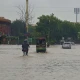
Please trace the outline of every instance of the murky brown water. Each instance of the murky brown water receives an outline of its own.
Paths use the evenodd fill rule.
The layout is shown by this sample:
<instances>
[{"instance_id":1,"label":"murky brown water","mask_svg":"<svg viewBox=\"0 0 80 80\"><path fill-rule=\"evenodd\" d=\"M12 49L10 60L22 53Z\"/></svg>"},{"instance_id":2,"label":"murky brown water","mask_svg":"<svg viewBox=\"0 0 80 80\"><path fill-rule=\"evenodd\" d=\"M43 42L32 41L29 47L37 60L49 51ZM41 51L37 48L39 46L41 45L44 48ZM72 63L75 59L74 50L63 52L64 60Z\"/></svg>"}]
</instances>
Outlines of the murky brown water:
<instances>
[{"instance_id":1,"label":"murky brown water","mask_svg":"<svg viewBox=\"0 0 80 80\"><path fill-rule=\"evenodd\" d=\"M76 45L71 48L73 49L62 49L60 45L52 46L51 47L47 49L47 53L36 53L36 49L35 46L30 46L29 52L29 56L23 56L23 54L21 50L21 45L0 45L0 80L80 80L80 45Z\"/></svg>"}]
</instances>

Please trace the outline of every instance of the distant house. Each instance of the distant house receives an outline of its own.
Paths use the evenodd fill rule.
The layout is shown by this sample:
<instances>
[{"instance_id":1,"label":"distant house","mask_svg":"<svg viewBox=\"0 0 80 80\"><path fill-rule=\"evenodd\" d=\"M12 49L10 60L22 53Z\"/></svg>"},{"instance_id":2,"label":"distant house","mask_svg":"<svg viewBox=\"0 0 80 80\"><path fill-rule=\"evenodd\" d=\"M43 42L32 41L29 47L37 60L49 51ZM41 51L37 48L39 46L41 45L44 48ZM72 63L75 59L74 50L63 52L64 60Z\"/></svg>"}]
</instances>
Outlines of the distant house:
<instances>
[{"instance_id":1,"label":"distant house","mask_svg":"<svg viewBox=\"0 0 80 80\"><path fill-rule=\"evenodd\" d=\"M11 33L11 29L10 24L11 26L11 21L8 19L3 18L5 17L0 17L0 36L2 34L6 35L10 35Z\"/></svg>"},{"instance_id":2,"label":"distant house","mask_svg":"<svg viewBox=\"0 0 80 80\"><path fill-rule=\"evenodd\" d=\"M3 44L6 42L6 38L2 36L4 36L5 35L7 36L11 35L11 26L10 28L11 24L11 21L8 19L3 18L5 17L0 17L0 45L2 43Z\"/></svg>"}]
</instances>

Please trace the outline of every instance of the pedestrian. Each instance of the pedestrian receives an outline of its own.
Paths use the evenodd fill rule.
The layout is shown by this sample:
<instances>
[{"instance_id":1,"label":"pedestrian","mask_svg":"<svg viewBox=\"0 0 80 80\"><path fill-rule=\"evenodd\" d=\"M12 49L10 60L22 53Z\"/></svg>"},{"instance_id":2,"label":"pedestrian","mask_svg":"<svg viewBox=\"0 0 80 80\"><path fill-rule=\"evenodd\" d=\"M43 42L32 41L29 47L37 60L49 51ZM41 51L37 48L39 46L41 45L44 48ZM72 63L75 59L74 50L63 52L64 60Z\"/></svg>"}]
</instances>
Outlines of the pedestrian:
<instances>
[{"instance_id":1,"label":"pedestrian","mask_svg":"<svg viewBox=\"0 0 80 80\"><path fill-rule=\"evenodd\" d=\"M27 40L25 39L23 43L22 42L22 46L23 56L26 55L28 56L29 44Z\"/></svg>"}]
</instances>

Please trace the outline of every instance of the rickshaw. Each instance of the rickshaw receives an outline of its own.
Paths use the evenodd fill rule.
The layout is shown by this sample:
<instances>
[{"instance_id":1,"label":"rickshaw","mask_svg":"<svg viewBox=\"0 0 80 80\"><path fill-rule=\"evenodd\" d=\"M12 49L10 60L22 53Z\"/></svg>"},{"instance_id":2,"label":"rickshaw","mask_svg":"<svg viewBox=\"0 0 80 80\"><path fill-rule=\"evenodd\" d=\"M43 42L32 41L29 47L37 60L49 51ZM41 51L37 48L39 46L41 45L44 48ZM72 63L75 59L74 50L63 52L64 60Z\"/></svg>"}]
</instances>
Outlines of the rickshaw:
<instances>
[{"instance_id":1,"label":"rickshaw","mask_svg":"<svg viewBox=\"0 0 80 80\"><path fill-rule=\"evenodd\" d=\"M38 38L36 40L36 50L37 54L39 52L46 52L46 38L42 37Z\"/></svg>"}]
</instances>

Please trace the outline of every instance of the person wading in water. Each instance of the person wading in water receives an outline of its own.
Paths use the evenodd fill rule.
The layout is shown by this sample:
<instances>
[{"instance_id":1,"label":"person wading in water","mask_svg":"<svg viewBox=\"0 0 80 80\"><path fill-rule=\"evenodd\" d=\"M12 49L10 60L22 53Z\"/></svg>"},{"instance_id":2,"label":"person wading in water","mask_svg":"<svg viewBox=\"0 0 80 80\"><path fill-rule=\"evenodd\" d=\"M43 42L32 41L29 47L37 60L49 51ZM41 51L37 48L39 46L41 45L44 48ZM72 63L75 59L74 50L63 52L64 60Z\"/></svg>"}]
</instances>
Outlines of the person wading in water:
<instances>
[{"instance_id":1,"label":"person wading in water","mask_svg":"<svg viewBox=\"0 0 80 80\"><path fill-rule=\"evenodd\" d=\"M28 56L29 44L27 40L25 39L23 43L22 42L22 46L23 56L26 55Z\"/></svg>"}]
</instances>

